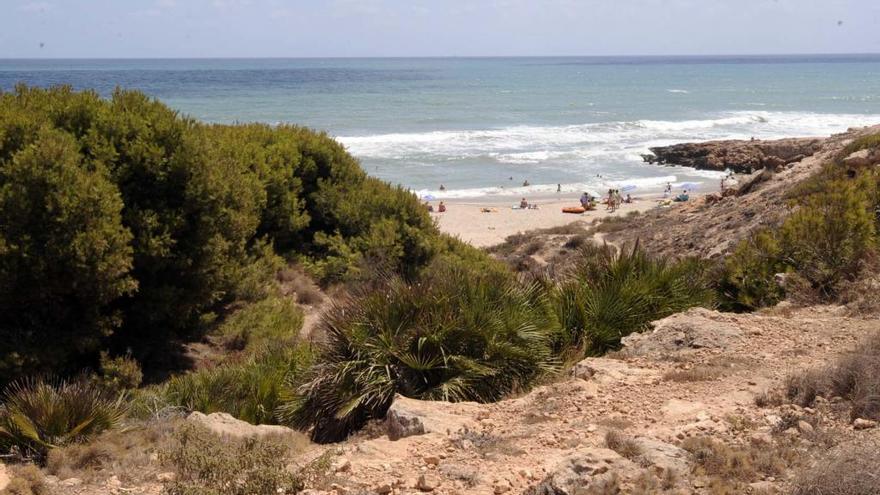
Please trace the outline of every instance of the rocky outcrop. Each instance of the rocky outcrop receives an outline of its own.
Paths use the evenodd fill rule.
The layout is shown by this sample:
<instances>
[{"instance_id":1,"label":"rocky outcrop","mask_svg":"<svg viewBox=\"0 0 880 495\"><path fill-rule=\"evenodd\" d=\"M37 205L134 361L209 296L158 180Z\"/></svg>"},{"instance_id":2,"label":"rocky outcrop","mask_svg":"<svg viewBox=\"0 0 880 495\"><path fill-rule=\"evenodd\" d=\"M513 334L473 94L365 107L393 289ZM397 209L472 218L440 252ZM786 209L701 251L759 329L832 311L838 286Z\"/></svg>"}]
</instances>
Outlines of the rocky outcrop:
<instances>
[{"instance_id":1,"label":"rocky outcrop","mask_svg":"<svg viewBox=\"0 0 880 495\"><path fill-rule=\"evenodd\" d=\"M391 440L395 440L411 436L435 432L440 433L454 432L462 428L473 424L473 417L480 407L474 403L453 403L438 401L421 401L397 395L394 400L386 415L386 425L388 436Z\"/></svg>"},{"instance_id":2,"label":"rocky outcrop","mask_svg":"<svg viewBox=\"0 0 880 495\"><path fill-rule=\"evenodd\" d=\"M545 478L537 485L525 491L525 495L574 495L584 493L616 493L613 491L603 491L601 487L611 485L618 476L637 471L637 467L630 461L611 450L603 448L591 447L582 450L570 455L557 464Z\"/></svg>"},{"instance_id":3,"label":"rocky outcrop","mask_svg":"<svg viewBox=\"0 0 880 495\"><path fill-rule=\"evenodd\" d=\"M688 166L699 169L720 171L730 169L738 173L750 173L755 170L763 168L774 169L793 162L798 162L818 151L825 139L811 138L792 138L771 141L753 140L738 140L716 141L701 143L687 143L651 148L651 154L643 156L644 160L652 164Z\"/></svg>"},{"instance_id":4,"label":"rocky outcrop","mask_svg":"<svg viewBox=\"0 0 880 495\"><path fill-rule=\"evenodd\" d=\"M206 415L200 412L192 412L186 419L187 421L201 426L218 435L236 438L253 438L271 435L302 435L292 429L276 425L253 425L235 418L227 413L214 413Z\"/></svg>"},{"instance_id":5,"label":"rocky outcrop","mask_svg":"<svg viewBox=\"0 0 880 495\"><path fill-rule=\"evenodd\" d=\"M683 350L691 350L707 348L726 348L732 343L741 338L742 333L738 326L733 322L733 316L702 308L693 308L682 313L675 314L652 323L653 330L642 333L635 333L623 338L622 342L626 350L636 355L657 354L666 354Z\"/></svg>"}]
</instances>

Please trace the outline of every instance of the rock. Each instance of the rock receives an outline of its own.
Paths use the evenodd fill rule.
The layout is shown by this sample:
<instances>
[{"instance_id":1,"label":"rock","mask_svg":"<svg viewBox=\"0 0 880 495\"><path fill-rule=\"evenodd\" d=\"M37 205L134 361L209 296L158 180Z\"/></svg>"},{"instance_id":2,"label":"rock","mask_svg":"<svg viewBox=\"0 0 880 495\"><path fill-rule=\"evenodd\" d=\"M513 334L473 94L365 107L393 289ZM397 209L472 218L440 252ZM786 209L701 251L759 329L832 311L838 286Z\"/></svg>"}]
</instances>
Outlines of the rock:
<instances>
[{"instance_id":1,"label":"rock","mask_svg":"<svg viewBox=\"0 0 880 495\"><path fill-rule=\"evenodd\" d=\"M392 492L393 490L392 484L388 483L382 483L374 488L375 492L380 495L384 495Z\"/></svg>"},{"instance_id":2,"label":"rock","mask_svg":"<svg viewBox=\"0 0 880 495\"><path fill-rule=\"evenodd\" d=\"M797 426L797 428L800 433L805 435L812 434L814 430L813 426L809 423L803 420L799 420Z\"/></svg>"},{"instance_id":3,"label":"rock","mask_svg":"<svg viewBox=\"0 0 880 495\"><path fill-rule=\"evenodd\" d=\"M340 457L333 462L332 469L333 471L338 473L341 472L347 472L351 470L351 461L344 457Z\"/></svg>"},{"instance_id":4,"label":"rock","mask_svg":"<svg viewBox=\"0 0 880 495\"><path fill-rule=\"evenodd\" d=\"M84 482L79 478L72 477L61 481L58 485L69 487L78 486L80 485Z\"/></svg>"},{"instance_id":5,"label":"rock","mask_svg":"<svg viewBox=\"0 0 880 495\"><path fill-rule=\"evenodd\" d=\"M758 494L767 495L779 493L779 492L775 485L772 481L757 481L749 484L750 493L754 493Z\"/></svg>"},{"instance_id":6,"label":"rock","mask_svg":"<svg viewBox=\"0 0 880 495\"><path fill-rule=\"evenodd\" d=\"M756 432L750 436L750 440L752 444L759 446L765 446L773 444L773 439L772 435L766 432Z\"/></svg>"},{"instance_id":7,"label":"rock","mask_svg":"<svg viewBox=\"0 0 880 495\"><path fill-rule=\"evenodd\" d=\"M439 465L441 459L437 456L429 455L430 456L425 456L423 459L426 464L435 466Z\"/></svg>"},{"instance_id":8,"label":"rock","mask_svg":"<svg viewBox=\"0 0 880 495\"><path fill-rule=\"evenodd\" d=\"M657 375L657 371L631 366L622 360L607 358L587 358L577 363L573 368L571 372L572 376L585 380L591 380L601 384L613 384L631 379L645 378ZM585 392L586 395L595 397L598 391L589 390Z\"/></svg>"},{"instance_id":9,"label":"rock","mask_svg":"<svg viewBox=\"0 0 880 495\"><path fill-rule=\"evenodd\" d=\"M865 149L852 153L843 159L843 165L850 167L868 167L880 163L880 152L873 149Z\"/></svg>"},{"instance_id":10,"label":"rock","mask_svg":"<svg viewBox=\"0 0 880 495\"><path fill-rule=\"evenodd\" d=\"M682 313L678 313L652 323L652 330L644 333L635 333L623 338L622 343L626 349L638 355L647 354L657 355L672 352L690 349L715 348L725 348L735 341L741 338L742 333L738 326L733 323L730 316L714 311L701 308L692 308Z\"/></svg>"},{"instance_id":11,"label":"rock","mask_svg":"<svg viewBox=\"0 0 880 495\"><path fill-rule=\"evenodd\" d=\"M541 482L525 491L523 495L573 495L583 493L589 493L592 487L601 485L617 475L623 476L627 473L631 474L638 470L637 466L612 450L601 448L586 448L566 457L555 466Z\"/></svg>"},{"instance_id":12,"label":"rock","mask_svg":"<svg viewBox=\"0 0 880 495\"><path fill-rule=\"evenodd\" d=\"M857 430L861 430L870 429L874 428L878 426L878 421L869 420L861 418L858 418L853 421L853 428Z\"/></svg>"},{"instance_id":13,"label":"rock","mask_svg":"<svg viewBox=\"0 0 880 495\"><path fill-rule=\"evenodd\" d=\"M440 481L439 477L431 474L426 473L419 476L417 484L417 488L422 491L428 492L433 491L440 486Z\"/></svg>"},{"instance_id":14,"label":"rock","mask_svg":"<svg viewBox=\"0 0 880 495\"><path fill-rule=\"evenodd\" d=\"M9 475L5 464L0 464L0 491L4 490L8 486L11 481L11 479Z\"/></svg>"},{"instance_id":15,"label":"rock","mask_svg":"<svg viewBox=\"0 0 880 495\"><path fill-rule=\"evenodd\" d=\"M175 472L164 472L162 473L158 473L156 476L157 481L163 483L171 482L175 480L177 476Z\"/></svg>"},{"instance_id":16,"label":"rock","mask_svg":"<svg viewBox=\"0 0 880 495\"><path fill-rule=\"evenodd\" d=\"M475 418L480 409L478 404L470 402L453 403L441 401L421 401L397 395L394 400L386 415L386 430L390 439L395 440L410 436L428 433L445 433L449 431L457 431L466 426L471 426L476 423Z\"/></svg>"},{"instance_id":17,"label":"rock","mask_svg":"<svg viewBox=\"0 0 880 495\"><path fill-rule=\"evenodd\" d=\"M496 484L493 488L493 493L496 495L500 495L509 492L512 488L511 484L505 480Z\"/></svg>"},{"instance_id":18,"label":"rock","mask_svg":"<svg viewBox=\"0 0 880 495\"><path fill-rule=\"evenodd\" d=\"M639 445L642 458L651 464L660 468L681 473L689 472L688 452L674 445L650 438L644 437L638 437L633 440Z\"/></svg>"},{"instance_id":19,"label":"rock","mask_svg":"<svg viewBox=\"0 0 880 495\"><path fill-rule=\"evenodd\" d=\"M227 413L214 413L207 415L200 412L193 412L185 419L189 422L200 425L212 432L218 435L236 438L255 438L270 435L299 435L301 434L289 428L277 425L253 425L235 418Z\"/></svg>"},{"instance_id":20,"label":"rock","mask_svg":"<svg viewBox=\"0 0 880 495\"><path fill-rule=\"evenodd\" d=\"M687 166L699 169L723 171L728 168L740 173L765 167L776 167L791 162L799 161L819 150L823 140L811 138L792 138L771 141L753 140L732 140L697 143L687 143L651 148L651 155L643 155L643 159L650 163Z\"/></svg>"}]
</instances>

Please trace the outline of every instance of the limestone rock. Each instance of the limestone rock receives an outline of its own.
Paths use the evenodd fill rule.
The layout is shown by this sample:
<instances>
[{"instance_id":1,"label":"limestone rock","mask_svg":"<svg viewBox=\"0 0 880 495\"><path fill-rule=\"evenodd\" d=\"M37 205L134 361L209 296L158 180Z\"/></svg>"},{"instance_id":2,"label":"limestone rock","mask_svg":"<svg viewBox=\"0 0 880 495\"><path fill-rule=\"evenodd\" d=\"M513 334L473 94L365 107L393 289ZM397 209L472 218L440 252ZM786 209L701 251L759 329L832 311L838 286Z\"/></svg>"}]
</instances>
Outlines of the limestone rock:
<instances>
[{"instance_id":1,"label":"limestone rock","mask_svg":"<svg viewBox=\"0 0 880 495\"><path fill-rule=\"evenodd\" d=\"M417 483L417 488L422 491L428 492L433 491L440 486L440 479L435 475L426 473L421 475L420 476Z\"/></svg>"},{"instance_id":2,"label":"limestone rock","mask_svg":"<svg viewBox=\"0 0 880 495\"><path fill-rule=\"evenodd\" d=\"M807 138L792 138L771 141L755 140L737 140L715 141L700 143L687 143L651 148L651 154L642 156L644 160L650 163L687 166L699 169L721 171L728 169L741 173L766 167L770 168L801 160L817 152L823 143L823 139Z\"/></svg>"},{"instance_id":3,"label":"limestone rock","mask_svg":"<svg viewBox=\"0 0 880 495\"><path fill-rule=\"evenodd\" d=\"M684 312L675 314L652 323L653 330L642 333L635 333L623 338L622 343L626 349L636 354L660 354L689 349L712 348L725 348L741 337L742 333L738 326L731 321L731 317L718 312L701 308L693 308Z\"/></svg>"},{"instance_id":4,"label":"limestone rock","mask_svg":"<svg viewBox=\"0 0 880 495\"><path fill-rule=\"evenodd\" d=\"M614 475L624 475L638 468L633 463L611 450L602 448L586 448L565 458L538 484L528 489L524 495L573 495L587 492L594 487L606 482Z\"/></svg>"},{"instance_id":5,"label":"limestone rock","mask_svg":"<svg viewBox=\"0 0 880 495\"><path fill-rule=\"evenodd\" d=\"M474 418L479 410L479 404L466 402L454 403L439 401L421 401L397 395L394 400L386 415L386 427L389 438L395 440L414 435L419 435L427 433L445 433L449 431L456 431L466 426L472 426L475 422Z\"/></svg>"},{"instance_id":6,"label":"limestone rock","mask_svg":"<svg viewBox=\"0 0 880 495\"><path fill-rule=\"evenodd\" d=\"M577 363L572 369L571 374L575 377L584 380L592 380L600 384L611 384L626 381L644 379L656 375L656 371L632 366L625 362L617 359L605 358L587 358ZM593 397L599 392L591 390L586 393Z\"/></svg>"},{"instance_id":7,"label":"limestone rock","mask_svg":"<svg viewBox=\"0 0 880 495\"><path fill-rule=\"evenodd\" d=\"M853 421L853 428L857 430L861 430L870 429L874 428L878 426L878 422L861 418L858 418Z\"/></svg>"},{"instance_id":8,"label":"limestone rock","mask_svg":"<svg viewBox=\"0 0 880 495\"><path fill-rule=\"evenodd\" d=\"M62 486L69 487L78 486L82 484L83 482L80 478L72 477L73 478L68 478L58 483Z\"/></svg>"},{"instance_id":9,"label":"limestone rock","mask_svg":"<svg viewBox=\"0 0 880 495\"><path fill-rule=\"evenodd\" d=\"M185 419L189 422L200 425L212 432L221 436L227 436L235 438L253 438L271 435L276 435L299 434L292 429L276 425L253 425L235 418L227 413L214 413L207 415L200 412L193 412Z\"/></svg>"},{"instance_id":10,"label":"limestone rock","mask_svg":"<svg viewBox=\"0 0 880 495\"><path fill-rule=\"evenodd\" d=\"M864 149L850 154L843 160L843 164L848 167L868 167L880 163L880 152L872 149Z\"/></svg>"},{"instance_id":11,"label":"limestone rock","mask_svg":"<svg viewBox=\"0 0 880 495\"><path fill-rule=\"evenodd\" d=\"M689 471L688 456L688 452L674 445L650 438L644 437L638 437L633 440L639 445L641 455L646 461L655 466L680 473L685 473Z\"/></svg>"},{"instance_id":12,"label":"limestone rock","mask_svg":"<svg viewBox=\"0 0 880 495\"><path fill-rule=\"evenodd\" d=\"M5 464L0 464L0 491L4 490L12 480L7 472L7 469Z\"/></svg>"}]
</instances>

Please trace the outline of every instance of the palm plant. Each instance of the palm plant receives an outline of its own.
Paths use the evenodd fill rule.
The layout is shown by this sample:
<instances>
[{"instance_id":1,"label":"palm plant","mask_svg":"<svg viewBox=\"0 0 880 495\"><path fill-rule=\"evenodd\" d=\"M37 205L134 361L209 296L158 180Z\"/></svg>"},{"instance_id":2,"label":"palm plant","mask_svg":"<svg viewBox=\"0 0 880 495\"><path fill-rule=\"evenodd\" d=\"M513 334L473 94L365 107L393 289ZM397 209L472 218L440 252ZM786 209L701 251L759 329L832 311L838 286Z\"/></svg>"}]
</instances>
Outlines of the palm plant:
<instances>
[{"instance_id":1,"label":"palm plant","mask_svg":"<svg viewBox=\"0 0 880 495\"><path fill-rule=\"evenodd\" d=\"M324 317L322 324L326 339L307 381L298 387L292 382L287 400L280 410L281 417L302 428L314 427L311 434L316 441L337 441L364 424L368 419L383 417L395 394L421 399L488 402L497 400L513 390L526 387L542 374L556 368L549 344L551 333L555 327L554 318L545 298L535 285L521 285L508 274L491 270L478 273L448 262L436 262L415 284L391 276L381 285L362 289L347 301L332 308Z\"/></svg>"},{"instance_id":2,"label":"palm plant","mask_svg":"<svg viewBox=\"0 0 880 495\"><path fill-rule=\"evenodd\" d=\"M125 394L111 394L96 384L84 379L73 381L51 381L32 379L26 379L9 385L3 395L3 403L0 407L0 445L5 449L17 448L21 455L42 461L51 448L85 440L103 431L117 426L126 412Z\"/></svg>"},{"instance_id":3,"label":"palm plant","mask_svg":"<svg viewBox=\"0 0 880 495\"><path fill-rule=\"evenodd\" d=\"M571 272L562 278L553 291L556 309L563 331L556 347L561 351L573 349L577 355L602 353L618 347L622 337L645 328L652 321L694 306L714 304L714 293L707 279L705 265L697 260L690 259L674 261L650 257L636 244L632 249L616 251L606 246L585 246Z\"/></svg>"}]
</instances>

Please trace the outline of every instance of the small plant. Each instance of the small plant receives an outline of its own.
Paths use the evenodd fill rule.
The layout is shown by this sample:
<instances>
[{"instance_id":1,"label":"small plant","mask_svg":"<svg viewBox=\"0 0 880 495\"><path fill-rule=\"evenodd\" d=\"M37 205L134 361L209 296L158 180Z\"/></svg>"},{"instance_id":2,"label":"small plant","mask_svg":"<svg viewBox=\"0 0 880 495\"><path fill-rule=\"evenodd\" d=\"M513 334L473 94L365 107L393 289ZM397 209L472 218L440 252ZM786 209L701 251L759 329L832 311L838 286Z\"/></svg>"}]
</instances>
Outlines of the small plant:
<instances>
[{"instance_id":1,"label":"small plant","mask_svg":"<svg viewBox=\"0 0 880 495\"><path fill-rule=\"evenodd\" d=\"M143 378L143 374L139 363L129 355L121 356L111 358L107 352L101 352L100 357L100 366L101 374L99 378L100 384L111 391L119 393L123 391L137 389L140 385Z\"/></svg>"},{"instance_id":2,"label":"small plant","mask_svg":"<svg viewBox=\"0 0 880 495\"><path fill-rule=\"evenodd\" d=\"M166 495L240 495L263 494L295 494L303 488L301 478L287 470L290 454L290 446L281 438L265 437L261 438L237 440L219 437L199 426L187 423L175 430L173 444L160 453L160 461L172 465L177 473L176 479L165 486Z\"/></svg>"},{"instance_id":3,"label":"small plant","mask_svg":"<svg viewBox=\"0 0 880 495\"><path fill-rule=\"evenodd\" d=\"M630 460L638 458L642 454L642 450L638 442L618 430L612 429L607 432L604 439L606 446L610 449L616 452L622 456Z\"/></svg>"},{"instance_id":4,"label":"small plant","mask_svg":"<svg viewBox=\"0 0 880 495\"><path fill-rule=\"evenodd\" d=\"M289 298L271 296L260 301L245 307L229 316L217 330L219 336L224 346L230 350L260 349L266 346L288 345L296 341L303 322L304 316L302 310Z\"/></svg>"},{"instance_id":5,"label":"small plant","mask_svg":"<svg viewBox=\"0 0 880 495\"><path fill-rule=\"evenodd\" d=\"M313 438L319 441L338 441L370 419L383 417L395 394L422 399L488 402L498 400L510 392L526 388L545 372L553 370L555 363L550 351L550 335L555 330L552 312L537 286L521 286L508 272L501 270L478 271L464 267L461 263L437 262L415 284L393 277L378 285L359 289L350 300L334 307L325 314L321 328L327 337L306 383L299 388L291 387L294 396L280 409L284 418L302 428L313 427Z\"/></svg>"},{"instance_id":6,"label":"small plant","mask_svg":"<svg viewBox=\"0 0 880 495\"><path fill-rule=\"evenodd\" d=\"M811 467L800 472L794 482L793 495L864 495L880 493L880 457L876 456L880 445L876 441L866 441L858 443L846 443L835 448L823 456Z\"/></svg>"},{"instance_id":7,"label":"small plant","mask_svg":"<svg viewBox=\"0 0 880 495\"><path fill-rule=\"evenodd\" d=\"M126 412L125 396L111 394L99 386L87 380L67 381L50 381L27 379L11 384L3 394L3 404L0 408L0 445L7 450L15 448L23 456L42 462L49 450L55 447L86 440L99 433L117 426Z\"/></svg>"},{"instance_id":8,"label":"small plant","mask_svg":"<svg viewBox=\"0 0 880 495\"><path fill-rule=\"evenodd\" d=\"M3 491L4 495L50 495L50 490L45 481L41 470L36 466L32 464L25 464L23 465L13 466L9 469L11 474L9 483Z\"/></svg>"}]
</instances>

